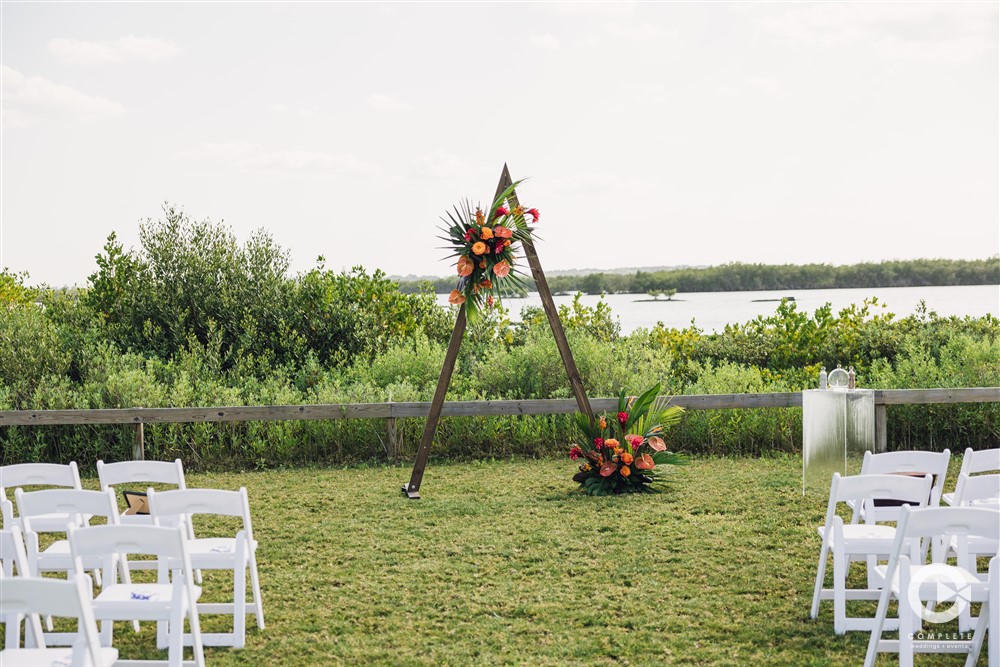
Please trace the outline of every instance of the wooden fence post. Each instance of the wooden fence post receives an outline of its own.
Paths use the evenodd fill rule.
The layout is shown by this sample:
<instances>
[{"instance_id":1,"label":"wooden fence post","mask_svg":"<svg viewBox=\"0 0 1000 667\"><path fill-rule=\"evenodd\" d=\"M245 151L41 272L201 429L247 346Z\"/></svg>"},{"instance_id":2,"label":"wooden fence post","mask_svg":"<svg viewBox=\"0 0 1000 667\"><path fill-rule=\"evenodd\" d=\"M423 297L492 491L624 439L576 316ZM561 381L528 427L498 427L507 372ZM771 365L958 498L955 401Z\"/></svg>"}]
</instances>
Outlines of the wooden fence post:
<instances>
[{"instance_id":1,"label":"wooden fence post","mask_svg":"<svg viewBox=\"0 0 1000 667\"><path fill-rule=\"evenodd\" d=\"M399 456L399 448L398 435L396 423L396 419L393 417L388 417L386 421L388 456L391 461L395 461Z\"/></svg>"},{"instance_id":2,"label":"wooden fence post","mask_svg":"<svg viewBox=\"0 0 1000 667\"><path fill-rule=\"evenodd\" d=\"M883 403L875 404L875 440L876 453L887 452L887 405Z\"/></svg>"},{"instance_id":3,"label":"wooden fence post","mask_svg":"<svg viewBox=\"0 0 1000 667\"><path fill-rule=\"evenodd\" d=\"M134 425L134 435L133 456L133 460L140 461L145 461L144 444L144 424L140 421Z\"/></svg>"}]
</instances>

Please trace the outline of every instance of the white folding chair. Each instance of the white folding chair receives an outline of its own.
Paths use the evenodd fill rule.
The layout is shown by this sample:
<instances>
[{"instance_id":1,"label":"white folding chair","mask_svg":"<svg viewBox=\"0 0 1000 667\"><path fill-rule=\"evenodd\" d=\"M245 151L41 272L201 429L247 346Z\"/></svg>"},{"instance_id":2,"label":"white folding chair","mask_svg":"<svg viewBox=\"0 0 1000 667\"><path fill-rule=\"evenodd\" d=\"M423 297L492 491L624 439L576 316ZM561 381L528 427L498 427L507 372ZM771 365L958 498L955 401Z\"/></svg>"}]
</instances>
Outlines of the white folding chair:
<instances>
[{"instance_id":1,"label":"white folding chair","mask_svg":"<svg viewBox=\"0 0 1000 667\"><path fill-rule=\"evenodd\" d=\"M66 533L67 523L79 527L87 525L89 519L95 516L105 518L108 524L119 524L118 508L112 491L65 489L50 489L28 492L18 487L15 491L16 506L24 529L30 571L37 577L46 572L73 572L74 566L67 539L56 540L43 549L40 545L39 533ZM36 528L36 521L44 526L48 522L39 520L56 514L66 516L69 520L59 528L50 530ZM87 569L99 569L102 563L100 558L92 558L84 562Z\"/></svg>"},{"instance_id":2,"label":"white folding chair","mask_svg":"<svg viewBox=\"0 0 1000 667\"><path fill-rule=\"evenodd\" d=\"M20 648L16 645L7 644L0 654L0 665L15 667L49 667L63 665L73 667L111 667L118 659L118 650L101 646L90 601L90 578L81 574L68 581L43 578L17 578L5 579L0 589L0 616L19 615L50 615L77 619L78 625L77 639L71 648L46 648L42 639L35 648Z\"/></svg>"},{"instance_id":3,"label":"white folding chair","mask_svg":"<svg viewBox=\"0 0 1000 667\"><path fill-rule=\"evenodd\" d=\"M884 570L886 584L881 594L865 660L865 667L873 667L878 652L898 652L900 667L912 667L914 653L967 653L966 667L975 665L985 632L990 628L990 619L996 617L996 611L989 608L998 601L990 598L994 582L982 579L961 564L951 565L941 562L924 564L921 541L931 539L957 537L959 546L959 563L968 562L965 547L970 535L991 539L1000 539L1000 510L965 507L908 508L902 507L892 554ZM975 634L971 641L934 638L930 641L917 641L915 637L922 631L922 620L938 625L956 618L963 607L976 602L983 603ZM890 598L898 600L899 636L897 640L882 640ZM995 574L997 557L990 563L990 572ZM997 656L990 654L990 665L996 667ZM954 602L941 610L938 605Z\"/></svg>"},{"instance_id":4,"label":"white folding chair","mask_svg":"<svg viewBox=\"0 0 1000 667\"><path fill-rule=\"evenodd\" d=\"M879 598L882 582L878 581L873 568L875 558L887 559L893 546L896 531L894 527L874 523L874 513L869 512L865 524L845 523L836 511L839 504L851 502L860 507L876 499L895 499L923 507L928 501L931 485L930 475L918 478L892 475L871 475L844 477L835 472L832 480L824 526L817 527L822 543L815 582L810 618L817 618L821 599L832 599L834 603L834 629L836 634L859 630L871 630L873 618L847 617L846 600L875 600ZM866 560L870 558L874 561L868 572L868 588L846 588L851 560ZM833 589L823 588L827 562L829 555L833 556Z\"/></svg>"},{"instance_id":5,"label":"white folding chair","mask_svg":"<svg viewBox=\"0 0 1000 667\"><path fill-rule=\"evenodd\" d=\"M82 489L76 461L66 465L45 463L30 463L9 465L0 467L0 512L2 512L4 529L13 525L20 525L20 521L13 513L13 503L7 498L7 489L26 486L50 486L77 489ZM36 529L48 531L64 530L68 516L56 513L48 517L36 517Z\"/></svg>"},{"instance_id":6,"label":"white folding chair","mask_svg":"<svg viewBox=\"0 0 1000 667\"><path fill-rule=\"evenodd\" d=\"M4 587L6 580L16 575L20 577L31 577L26 552L20 528L13 526L0 532L0 590ZM17 648L20 644L20 628L23 618L22 614L17 613L1 617L5 625L5 647L10 648ZM26 646L39 646L42 640L40 620L37 614L32 614L27 617L26 632Z\"/></svg>"},{"instance_id":7,"label":"white folding chair","mask_svg":"<svg viewBox=\"0 0 1000 667\"><path fill-rule=\"evenodd\" d=\"M20 521L23 525L29 570L33 576L40 576L48 572L65 572L69 576L74 572L74 564L67 539L57 539L42 550L39 533L65 533L68 525L83 527L95 516L104 518L109 525L117 525L119 520L117 504L112 491L103 491L68 489L47 489L29 492L17 487L14 493ZM84 568L94 571L98 586L102 583L101 569L103 562L102 557L93 556L84 560ZM75 635L68 633L58 633L48 632L49 643L62 643L74 641ZM67 523L53 529L46 529L52 516L67 516ZM129 581L129 573L121 560L118 564L124 581ZM47 618L47 629L52 631L51 618ZM35 528L38 518L43 526L41 530ZM139 631L138 623L133 623L134 630Z\"/></svg>"},{"instance_id":8,"label":"white folding chair","mask_svg":"<svg viewBox=\"0 0 1000 667\"><path fill-rule=\"evenodd\" d=\"M113 622L125 620L167 622L169 626L167 664L171 667L179 667L183 664L184 620L189 620L195 665L205 667L197 605L202 590L194 584L184 528L176 527L107 525L82 528L69 527L68 536L77 574L83 572L83 560L93 556L103 556L104 587L93 600L94 617L102 621L102 644L111 645L113 637ZM144 554L158 557L157 583L118 583L115 554Z\"/></svg>"},{"instance_id":9,"label":"white folding chair","mask_svg":"<svg viewBox=\"0 0 1000 667\"><path fill-rule=\"evenodd\" d=\"M967 448L964 453L959 475L972 476L982 472L1000 473L1000 448L975 451L971 448ZM957 491L957 486L955 492L942 494L942 502L948 505L954 505L955 496Z\"/></svg>"},{"instance_id":10,"label":"white folding chair","mask_svg":"<svg viewBox=\"0 0 1000 667\"><path fill-rule=\"evenodd\" d=\"M166 484L175 486L179 489L186 489L186 481L182 461L176 458L173 462L147 461L127 461L112 463L105 463L101 460L97 461L97 471L102 491L111 488L117 492L119 486L132 484L144 491L151 484ZM128 514L121 517L121 525L138 524L153 525L151 515Z\"/></svg>"},{"instance_id":11,"label":"white folding chair","mask_svg":"<svg viewBox=\"0 0 1000 667\"><path fill-rule=\"evenodd\" d=\"M257 544L253 532L247 492L244 487L237 491L209 489L197 489L157 492L152 489L148 490L148 502L155 521L174 516L212 515L242 518L242 527L234 537L196 537L188 542L192 566L204 570L233 570L234 603L199 603L198 607L200 614L233 614L233 631L229 633L203 633L203 640L207 646L230 646L241 649L245 643L245 615L254 612L259 629L265 627L256 555ZM246 576L249 569L252 596L249 606L246 600Z\"/></svg>"},{"instance_id":12,"label":"white folding chair","mask_svg":"<svg viewBox=\"0 0 1000 667\"><path fill-rule=\"evenodd\" d=\"M109 463L98 460L96 465L100 484L102 490L110 489L116 493L126 485L132 485L134 490L140 489L144 492L149 484L166 484L175 486L179 489L186 489L186 481L182 461L176 458L173 462L150 461L128 461ZM119 521L123 525L154 525L150 514L122 514ZM155 568L155 562L146 560L130 560L127 565L132 571ZM176 525L171 519L160 523L162 526ZM196 584L201 582L200 572L195 572Z\"/></svg>"},{"instance_id":13,"label":"white folding chair","mask_svg":"<svg viewBox=\"0 0 1000 667\"><path fill-rule=\"evenodd\" d=\"M953 500L954 506L963 507L974 507L1000 510L1000 474L968 476L960 473ZM968 563L960 563L969 570L978 574L976 559L980 556L990 557L1000 553L1000 541L970 535L967 546L969 559ZM966 632L973 628L970 610L966 607L959 616L959 631ZM946 545L945 558L959 556L957 537L953 536Z\"/></svg>"},{"instance_id":14,"label":"white folding chair","mask_svg":"<svg viewBox=\"0 0 1000 667\"><path fill-rule=\"evenodd\" d=\"M899 451L874 454L870 451L865 453L860 474L864 475L879 474L890 474L922 476L928 474L933 476L933 485L927 506L934 507L939 506L950 459L950 450L946 449L942 452L912 451ZM897 506L875 507L876 521L897 521L899 510ZM864 518L865 509L855 518Z\"/></svg>"}]
</instances>

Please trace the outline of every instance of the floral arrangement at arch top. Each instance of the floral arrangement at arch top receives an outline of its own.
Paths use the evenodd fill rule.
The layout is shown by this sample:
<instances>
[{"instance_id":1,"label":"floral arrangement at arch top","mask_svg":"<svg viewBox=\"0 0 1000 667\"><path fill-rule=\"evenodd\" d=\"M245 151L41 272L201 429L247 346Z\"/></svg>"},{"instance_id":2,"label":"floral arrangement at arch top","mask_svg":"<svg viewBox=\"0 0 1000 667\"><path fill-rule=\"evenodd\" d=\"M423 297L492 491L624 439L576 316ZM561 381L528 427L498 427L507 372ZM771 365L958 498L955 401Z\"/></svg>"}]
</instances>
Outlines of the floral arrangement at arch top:
<instances>
[{"instance_id":1,"label":"floral arrangement at arch top","mask_svg":"<svg viewBox=\"0 0 1000 667\"><path fill-rule=\"evenodd\" d=\"M596 416L593 422L585 414L577 413L575 419L585 438L582 444L573 444L568 454L573 461L583 460L573 478L585 493L592 495L659 492L653 485L664 480L665 469L670 466L687 464L686 457L667 451L663 436L667 427L676 423L680 419L683 407L669 405L669 399L658 397L661 386L657 384L636 397L626 397L624 389L619 395L617 414Z\"/></svg>"},{"instance_id":2,"label":"floral arrangement at arch top","mask_svg":"<svg viewBox=\"0 0 1000 667\"><path fill-rule=\"evenodd\" d=\"M464 201L444 218L446 236L439 237L451 244L447 247L457 259L456 268L459 278L456 288L449 294L449 302L454 305L465 305L469 319L473 320L481 309L491 307L499 301L502 295L525 289L516 266L518 245L532 238L532 232L528 225L529 217L532 224L537 223L540 217L537 208L526 209L520 205L508 206L507 201L521 181L517 181L504 190L485 213L479 206L473 210L470 201Z\"/></svg>"}]
</instances>

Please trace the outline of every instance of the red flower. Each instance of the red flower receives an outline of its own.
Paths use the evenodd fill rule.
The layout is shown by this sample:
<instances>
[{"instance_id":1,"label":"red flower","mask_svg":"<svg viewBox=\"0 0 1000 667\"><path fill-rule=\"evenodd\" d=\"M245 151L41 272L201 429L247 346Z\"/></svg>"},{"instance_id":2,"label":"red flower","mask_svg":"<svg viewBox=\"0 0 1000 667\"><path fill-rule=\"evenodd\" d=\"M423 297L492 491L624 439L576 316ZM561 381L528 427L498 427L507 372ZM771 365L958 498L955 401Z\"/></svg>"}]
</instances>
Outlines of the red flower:
<instances>
[{"instance_id":1,"label":"red flower","mask_svg":"<svg viewBox=\"0 0 1000 667\"><path fill-rule=\"evenodd\" d=\"M533 220L532 221L533 223L537 223L540 217L539 211L535 208L531 208L524 212L526 213L524 214L532 216Z\"/></svg>"},{"instance_id":2,"label":"red flower","mask_svg":"<svg viewBox=\"0 0 1000 667\"><path fill-rule=\"evenodd\" d=\"M569 452L569 457L575 461L583 455L582 449L578 446L574 445Z\"/></svg>"},{"instance_id":3,"label":"red flower","mask_svg":"<svg viewBox=\"0 0 1000 667\"><path fill-rule=\"evenodd\" d=\"M602 448L604 444L604 440L600 437L596 437L593 441L595 446L598 450Z\"/></svg>"},{"instance_id":4,"label":"red flower","mask_svg":"<svg viewBox=\"0 0 1000 667\"><path fill-rule=\"evenodd\" d=\"M638 435L630 435L625 437L630 443L634 451L640 447L643 441L642 437Z\"/></svg>"},{"instance_id":5,"label":"red flower","mask_svg":"<svg viewBox=\"0 0 1000 667\"><path fill-rule=\"evenodd\" d=\"M500 216L509 214L509 209L505 206L501 206L496 209L496 215Z\"/></svg>"},{"instance_id":6,"label":"red flower","mask_svg":"<svg viewBox=\"0 0 1000 667\"><path fill-rule=\"evenodd\" d=\"M472 237L472 229L468 229L463 236L464 240L467 242L471 241Z\"/></svg>"},{"instance_id":7,"label":"red flower","mask_svg":"<svg viewBox=\"0 0 1000 667\"><path fill-rule=\"evenodd\" d=\"M623 427L627 421L629 416L627 412L622 411L617 414L617 419Z\"/></svg>"}]
</instances>

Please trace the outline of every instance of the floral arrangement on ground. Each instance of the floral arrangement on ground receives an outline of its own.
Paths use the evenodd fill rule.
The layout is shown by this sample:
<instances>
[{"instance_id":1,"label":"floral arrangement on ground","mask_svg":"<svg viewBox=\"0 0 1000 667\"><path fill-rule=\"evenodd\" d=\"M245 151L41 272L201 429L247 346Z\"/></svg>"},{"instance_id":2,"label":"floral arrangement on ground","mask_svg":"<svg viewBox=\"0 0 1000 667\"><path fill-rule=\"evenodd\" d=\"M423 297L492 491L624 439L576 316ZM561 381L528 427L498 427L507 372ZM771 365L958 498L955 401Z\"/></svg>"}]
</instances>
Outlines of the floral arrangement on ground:
<instances>
[{"instance_id":1,"label":"floral arrangement on ground","mask_svg":"<svg viewBox=\"0 0 1000 667\"><path fill-rule=\"evenodd\" d=\"M499 194L486 213L479 206L474 209L467 199L446 214L443 240L449 243L447 247L457 259L456 269L459 276L458 284L448 297L452 305L465 305L469 319L473 320L481 309L492 307L502 296L524 290L524 284L516 265L518 245L532 240L532 231L528 225L527 216L533 225L539 221L539 211L534 208L526 209L515 202L513 208L507 205L508 198L512 198L515 188L523 181L516 181Z\"/></svg>"},{"instance_id":2,"label":"floral arrangement on ground","mask_svg":"<svg viewBox=\"0 0 1000 667\"><path fill-rule=\"evenodd\" d=\"M626 493L647 493L660 491L653 485L665 481L666 467L686 464L686 457L667 450L664 439L665 429L679 421L684 408L669 405L669 398L659 396L661 385L657 384L636 397L627 397L623 389L619 396L617 414L613 416L605 414L591 420L587 415L576 413L575 421L586 438L582 444L573 444L568 453L573 461L584 459L572 480L580 483L581 490L590 495L608 495Z\"/></svg>"}]
</instances>

